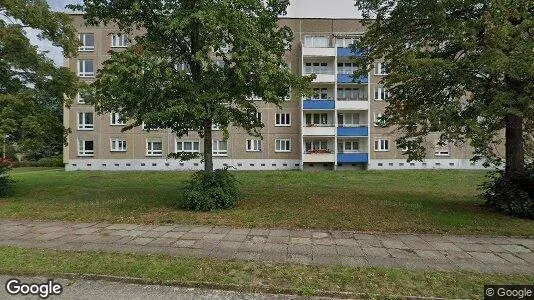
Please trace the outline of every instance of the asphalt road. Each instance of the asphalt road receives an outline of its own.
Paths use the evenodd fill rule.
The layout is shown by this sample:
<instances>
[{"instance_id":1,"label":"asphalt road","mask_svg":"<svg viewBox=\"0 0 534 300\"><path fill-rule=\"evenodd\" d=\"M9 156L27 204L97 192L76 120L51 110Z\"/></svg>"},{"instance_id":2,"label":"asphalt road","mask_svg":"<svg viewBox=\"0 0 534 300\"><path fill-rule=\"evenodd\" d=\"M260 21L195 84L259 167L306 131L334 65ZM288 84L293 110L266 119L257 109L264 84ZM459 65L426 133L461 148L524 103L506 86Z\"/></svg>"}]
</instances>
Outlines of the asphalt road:
<instances>
[{"instance_id":1,"label":"asphalt road","mask_svg":"<svg viewBox=\"0 0 534 300\"><path fill-rule=\"evenodd\" d=\"M160 299L226 299L230 300L265 299L278 299L282 300L291 299L310 299L297 296L289 295L264 294L244 293L229 291L179 287L156 285L131 284L107 281L103 280L95 280L75 279L77 280L55 278L54 283L62 284L63 290L61 295L57 296L53 295L46 299L118 299L139 300ZM39 296L13 296L8 294L6 290L6 284L10 279L15 278L19 279L21 283L46 283L49 278L41 277L29 277L0 275L0 282L3 284L0 292L0 299L39 299ZM314 298L317 299L330 299L328 298Z\"/></svg>"}]
</instances>

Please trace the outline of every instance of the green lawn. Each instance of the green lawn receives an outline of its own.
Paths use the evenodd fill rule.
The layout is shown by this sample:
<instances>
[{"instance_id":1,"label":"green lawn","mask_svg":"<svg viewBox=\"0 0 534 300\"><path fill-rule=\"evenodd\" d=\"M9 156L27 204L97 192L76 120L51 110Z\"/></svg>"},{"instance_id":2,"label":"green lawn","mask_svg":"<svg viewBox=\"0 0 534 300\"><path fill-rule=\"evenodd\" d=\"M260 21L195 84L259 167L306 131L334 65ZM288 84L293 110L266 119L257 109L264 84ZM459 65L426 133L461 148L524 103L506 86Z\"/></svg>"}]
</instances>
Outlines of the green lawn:
<instances>
[{"instance_id":1,"label":"green lawn","mask_svg":"<svg viewBox=\"0 0 534 300\"><path fill-rule=\"evenodd\" d=\"M482 206L482 200L477 197L477 185L483 181L485 172L474 171L359 171L317 172L284 171L236 172L243 198L235 210L202 213L185 211L178 208L185 182L192 174L185 172L67 172L54 170L16 172L11 175L17 182L11 197L0 200L0 218L122 222L137 223L186 223L224 225L238 227L264 227L342 229L364 231L397 232L422 232L468 234L534 235L534 222L510 217L495 213Z\"/></svg>"},{"instance_id":2,"label":"green lawn","mask_svg":"<svg viewBox=\"0 0 534 300\"><path fill-rule=\"evenodd\" d=\"M225 261L210 259L184 258L161 255L107 253L95 252L70 252L0 247L0 273L15 275L40 275L50 277L59 276L66 273L80 275L88 274L127 277L140 282L172 284L186 286L212 287L247 291L295 293L307 295L337 293L343 292L353 296L362 293L359 298L365 299L380 296L417 296L471 299L481 299L484 284L531 284L534 280L534 275L481 274L465 272L445 272L398 269L331 266L313 266L237 261Z\"/></svg>"}]
</instances>

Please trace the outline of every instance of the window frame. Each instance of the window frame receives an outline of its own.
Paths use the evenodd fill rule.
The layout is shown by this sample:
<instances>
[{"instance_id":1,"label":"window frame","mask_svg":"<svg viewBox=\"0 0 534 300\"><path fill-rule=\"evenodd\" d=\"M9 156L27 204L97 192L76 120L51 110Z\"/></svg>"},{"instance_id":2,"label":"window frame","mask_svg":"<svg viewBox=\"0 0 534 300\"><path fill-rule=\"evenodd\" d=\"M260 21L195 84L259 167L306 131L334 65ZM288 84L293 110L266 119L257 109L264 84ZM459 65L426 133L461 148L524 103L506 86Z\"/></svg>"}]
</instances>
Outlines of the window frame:
<instances>
[{"instance_id":1,"label":"window frame","mask_svg":"<svg viewBox=\"0 0 534 300\"><path fill-rule=\"evenodd\" d=\"M111 34L110 35L110 47L113 48L127 48L130 42L129 38L126 34L118 33L113 33ZM120 43L114 44L115 38L117 38Z\"/></svg>"},{"instance_id":2,"label":"window frame","mask_svg":"<svg viewBox=\"0 0 534 300\"><path fill-rule=\"evenodd\" d=\"M149 157L159 157L163 156L163 140L161 139L146 139L145 148L146 146L146 156ZM154 149L154 143L159 143L161 144L161 148L160 150ZM151 148L150 146L149 148L149 144L152 144Z\"/></svg>"},{"instance_id":3,"label":"window frame","mask_svg":"<svg viewBox=\"0 0 534 300\"><path fill-rule=\"evenodd\" d=\"M90 131L94 130L95 125L94 112L80 111L78 112L77 113L77 130L80 131ZM86 123L87 119L87 114L91 114L92 123ZM81 115L83 115L82 119Z\"/></svg>"},{"instance_id":4,"label":"window frame","mask_svg":"<svg viewBox=\"0 0 534 300\"><path fill-rule=\"evenodd\" d=\"M126 119L121 119L120 113L116 112L111 112L110 115L110 126L125 126L126 124ZM115 123L114 121L115 118Z\"/></svg>"},{"instance_id":5,"label":"window frame","mask_svg":"<svg viewBox=\"0 0 534 300\"><path fill-rule=\"evenodd\" d=\"M385 64L386 63L380 62L376 62L374 68L374 75L381 76L383 76L388 75L387 68Z\"/></svg>"},{"instance_id":6,"label":"window frame","mask_svg":"<svg viewBox=\"0 0 534 300\"><path fill-rule=\"evenodd\" d=\"M227 140L212 140L212 156L219 157L224 157L228 156L228 144ZM222 151L220 146L223 142L226 146L226 149L223 150Z\"/></svg>"},{"instance_id":7,"label":"window frame","mask_svg":"<svg viewBox=\"0 0 534 300\"><path fill-rule=\"evenodd\" d=\"M127 140L124 138L110 138L110 152L127 152L128 146ZM122 148L120 145L122 142ZM114 143L116 147L113 147Z\"/></svg>"},{"instance_id":8,"label":"window frame","mask_svg":"<svg viewBox=\"0 0 534 300\"><path fill-rule=\"evenodd\" d=\"M275 127L291 127L291 113L287 113L281 112L283 113L276 113L275 116ZM284 118L282 118L282 115L284 115ZM282 120L284 121L282 124Z\"/></svg>"},{"instance_id":9,"label":"window frame","mask_svg":"<svg viewBox=\"0 0 534 300\"><path fill-rule=\"evenodd\" d=\"M89 140L77 138L78 144L78 156L81 157L92 157L94 156L95 148L94 140ZM88 142L92 142L93 149L88 151L85 143ZM83 145L83 148L80 146Z\"/></svg>"},{"instance_id":10,"label":"window frame","mask_svg":"<svg viewBox=\"0 0 534 300\"><path fill-rule=\"evenodd\" d=\"M78 52L94 52L95 48L95 40L94 33L79 33L79 41L83 44L78 47ZM93 37L93 45L91 46L86 46L86 35L92 35Z\"/></svg>"},{"instance_id":11,"label":"window frame","mask_svg":"<svg viewBox=\"0 0 534 300\"><path fill-rule=\"evenodd\" d=\"M389 152L390 150L390 139L388 138L380 137L374 139L374 151L377 152ZM378 145L377 143L378 141Z\"/></svg>"},{"instance_id":12,"label":"window frame","mask_svg":"<svg viewBox=\"0 0 534 300\"><path fill-rule=\"evenodd\" d=\"M447 143L442 146L439 145L439 141L436 141L435 144L435 151L434 155L438 157L450 157L451 155L451 145Z\"/></svg>"},{"instance_id":13,"label":"window frame","mask_svg":"<svg viewBox=\"0 0 534 300\"><path fill-rule=\"evenodd\" d=\"M94 60L92 59L78 59L77 62L77 71L78 77L85 78L93 78L95 75L95 67ZM91 72L86 72L85 70L87 69L86 64L87 62L91 62L93 71ZM83 68L83 72L82 70Z\"/></svg>"},{"instance_id":14,"label":"window frame","mask_svg":"<svg viewBox=\"0 0 534 300\"><path fill-rule=\"evenodd\" d=\"M246 148L245 146L246 152L261 152L262 150L262 140L260 139L246 139Z\"/></svg>"},{"instance_id":15,"label":"window frame","mask_svg":"<svg viewBox=\"0 0 534 300\"><path fill-rule=\"evenodd\" d=\"M275 152L278 153L287 153L291 152L291 139L275 139ZM282 149L282 143L284 143L284 147L284 149ZM287 147L285 147L285 146L289 146ZM279 148L281 149L276 149ZM278 147L279 146L281 147Z\"/></svg>"},{"instance_id":16,"label":"window frame","mask_svg":"<svg viewBox=\"0 0 534 300\"><path fill-rule=\"evenodd\" d=\"M176 139L175 144L175 151L178 153L200 153L200 140L198 139L186 139L182 140L180 139ZM185 144L187 143L191 143L191 150L185 150ZM178 144L181 144L181 150L178 149ZM197 147L196 146L197 149L195 151L195 143Z\"/></svg>"}]
</instances>

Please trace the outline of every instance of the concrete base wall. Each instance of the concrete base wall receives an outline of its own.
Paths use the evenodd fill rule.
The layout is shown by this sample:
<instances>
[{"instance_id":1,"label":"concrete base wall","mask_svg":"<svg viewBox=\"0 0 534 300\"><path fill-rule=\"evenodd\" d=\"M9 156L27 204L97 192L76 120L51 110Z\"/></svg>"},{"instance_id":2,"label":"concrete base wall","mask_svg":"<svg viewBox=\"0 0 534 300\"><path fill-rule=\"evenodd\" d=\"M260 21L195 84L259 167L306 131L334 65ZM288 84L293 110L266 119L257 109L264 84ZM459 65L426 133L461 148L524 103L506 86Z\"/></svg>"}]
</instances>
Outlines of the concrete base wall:
<instances>
[{"instance_id":1,"label":"concrete base wall","mask_svg":"<svg viewBox=\"0 0 534 300\"><path fill-rule=\"evenodd\" d=\"M408 162L403 159L382 159L380 160L372 160L369 162L368 169L373 170L390 170L413 169L470 169L479 170L484 169L483 162L479 162L473 163L468 159L427 159L422 162L416 161Z\"/></svg>"}]
</instances>

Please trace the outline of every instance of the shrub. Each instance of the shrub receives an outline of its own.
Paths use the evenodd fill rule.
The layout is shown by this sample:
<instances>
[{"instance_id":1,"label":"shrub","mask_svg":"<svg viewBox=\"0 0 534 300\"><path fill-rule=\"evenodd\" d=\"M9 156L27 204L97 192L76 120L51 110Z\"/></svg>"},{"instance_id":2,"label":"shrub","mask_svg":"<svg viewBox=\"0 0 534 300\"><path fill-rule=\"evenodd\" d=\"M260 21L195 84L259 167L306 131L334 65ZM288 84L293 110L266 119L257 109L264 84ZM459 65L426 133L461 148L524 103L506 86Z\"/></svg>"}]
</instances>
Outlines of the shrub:
<instances>
[{"instance_id":1,"label":"shrub","mask_svg":"<svg viewBox=\"0 0 534 300\"><path fill-rule=\"evenodd\" d=\"M12 161L8 160L4 160L0 159L0 197L4 197L8 195L10 189L13 182L7 173L11 169Z\"/></svg>"},{"instance_id":2,"label":"shrub","mask_svg":"<svg viewBox=\"0 0 534 300\"><path fill-rule=\"evenodd\" d=\"M193 174L192 178L186 188L184 205L187 209L199 211L209 211L219 209L228 209L234 207L237 203L239 196L235 176L226 169L218 169L214 171L199 171Z\"/></svg>"},{"instance_id":3,"label":"shrub","mask_svg":"<svg viewBox=\"0 0 534 300\"><path fill-rule=\"evenodd\" d=\"M19 161L14 163L13 166L14 168L21 167L56 167L61 168L59 167L64 167L63 158L60 156L54 156L52 157L41 158L39 161L30 161L32 160L24 161Z\"/></svg>"},{"instance_id":4,"label":"shrub","mask_svg":"<svg viewBox=\"0 0 534 300\"><path fill-rule=\"evenodd\" d=\"M488 180L480 186L483 191L482 195L485 200L486 205L499 211L507 214L525 218L534 219L534 162L526 166L525 177L508 179L504 177L504 171L500 170L493 171L488 176Z\"/></svg>"}]
</instances>

